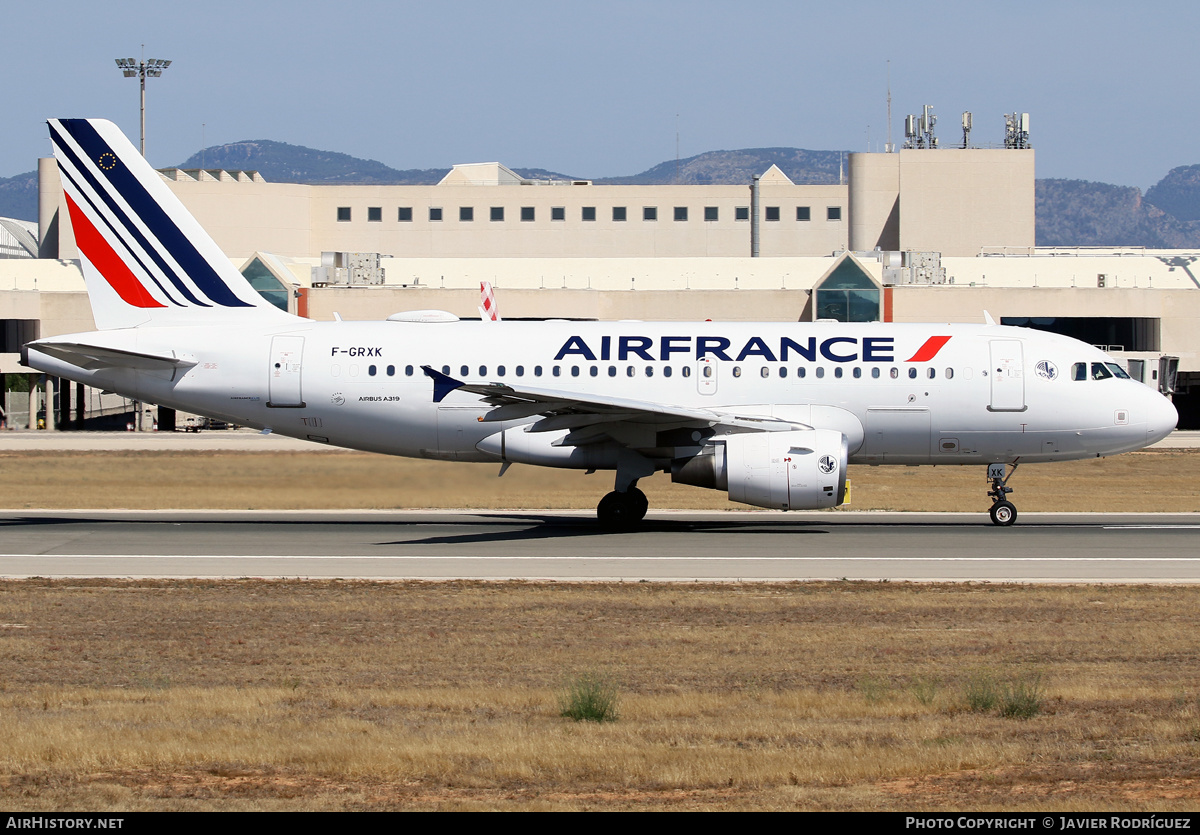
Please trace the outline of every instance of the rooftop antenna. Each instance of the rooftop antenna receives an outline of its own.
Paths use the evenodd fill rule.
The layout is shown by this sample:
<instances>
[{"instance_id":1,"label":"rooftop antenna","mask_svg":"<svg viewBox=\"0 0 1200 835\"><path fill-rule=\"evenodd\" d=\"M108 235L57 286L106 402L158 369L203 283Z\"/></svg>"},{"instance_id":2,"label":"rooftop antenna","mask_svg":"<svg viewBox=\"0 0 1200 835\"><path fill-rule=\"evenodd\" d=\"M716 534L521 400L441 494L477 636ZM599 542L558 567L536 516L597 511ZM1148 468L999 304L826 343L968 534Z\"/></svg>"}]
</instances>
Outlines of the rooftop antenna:
<instances>
[{"instance_id":1,"label":"rooftop antenna","mask_svg":"<svg viewBox=\"0 0 1200 835\"><path fill-rule=\"evenodd\" d=\"M891 153L895 150L892 138L892 112L891 108L892 104L890 86L890 58L887 61L887 122L888 126L887 133L887 141L885 147L885 153Z\"/></svg>"},{"instance_id":2,"label":"rooftop antenna","mask_svg":"<svg viewBox=\"0 0 1200 835\"><path fill-rule=\"evenodd\" d=\"M969 147L969 135L972 128L972 113L969 111L965 111L962 115L962 121L963 137L962 148L965 149Z\"/></svg>"},{"instance_id":3,"label":"rooftop antenna","mask_svg":"<svg viewBox=\"0 0 1200 835\"><path fill-rule=\"evenodd\" d=\"M679 115L677 112L676 117L676 155L675 178L675 184L679 184L680 180L680 144L679 121Z\"/></svg>"}]
</instances>

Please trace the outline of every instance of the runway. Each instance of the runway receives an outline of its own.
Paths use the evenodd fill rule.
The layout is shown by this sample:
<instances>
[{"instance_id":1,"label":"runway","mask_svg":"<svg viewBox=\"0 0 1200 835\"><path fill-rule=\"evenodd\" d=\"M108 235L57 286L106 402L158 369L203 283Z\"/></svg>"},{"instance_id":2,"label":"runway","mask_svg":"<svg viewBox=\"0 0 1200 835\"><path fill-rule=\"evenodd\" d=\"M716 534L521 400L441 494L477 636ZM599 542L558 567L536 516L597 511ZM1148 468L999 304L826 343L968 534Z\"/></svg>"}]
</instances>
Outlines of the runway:
<instances>
[{"instance_id":1,"label":"runway","mask_svg":"<svg viewBox=\"0 0 1200 835\"><path fill-rule=\"evenodd\" d=\"M448 579L590 581L733 581L854 580L1027 582L1200 583L1200 514L1023 514L1013 528L995 528L984 514L810 512L802 513L653 511L638 532L606 533L597 528L591 512L411 511L343 512L129 511L0 511L0 577L23 577Z\"/></svg>"}]
</instances>

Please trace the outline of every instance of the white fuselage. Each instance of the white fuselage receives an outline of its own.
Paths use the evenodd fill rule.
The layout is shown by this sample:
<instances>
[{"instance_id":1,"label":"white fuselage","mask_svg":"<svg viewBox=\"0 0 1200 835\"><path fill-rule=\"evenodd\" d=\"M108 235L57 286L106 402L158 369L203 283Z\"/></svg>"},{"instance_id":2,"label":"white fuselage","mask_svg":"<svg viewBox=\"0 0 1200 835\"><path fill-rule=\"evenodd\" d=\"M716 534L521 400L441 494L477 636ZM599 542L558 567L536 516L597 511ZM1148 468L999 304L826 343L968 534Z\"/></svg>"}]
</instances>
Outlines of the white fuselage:
<instances>
[{"instance_id":1,"label":"white fuselage","mask_svg":"<svg viewBox=\"0 0 1200 835\"><path fill-rule=\"evenodd\" d=\"M31 365L50 373L143 400L332 445L404 456L480 461L505 458L504 449L488 439L536 420L535 416L500 422L482 420L493 408L476 395L457 390L435 403L425 365L467 383L502 383L590 395L607 394L644 402L776 418L845 434L851 463L950 464L1054 461L1106 455L1142 448L1171 432L1177 415L1167 399L1140 383L1093 370L1114 362L1096 348L1065 337L1005 326L811 323L515 322L317 322L286 320L265 330L207 324L202 327L144 327L77 335L74 339L119 350L171 355L196 364L173 371L108 368L86 371L29 348ZM672 439L622 440L628 447L656 449L658 457L672 457ZM561 466L591 466L583 457L535 456L531 462Z\"/></svg>"}]
</instances>

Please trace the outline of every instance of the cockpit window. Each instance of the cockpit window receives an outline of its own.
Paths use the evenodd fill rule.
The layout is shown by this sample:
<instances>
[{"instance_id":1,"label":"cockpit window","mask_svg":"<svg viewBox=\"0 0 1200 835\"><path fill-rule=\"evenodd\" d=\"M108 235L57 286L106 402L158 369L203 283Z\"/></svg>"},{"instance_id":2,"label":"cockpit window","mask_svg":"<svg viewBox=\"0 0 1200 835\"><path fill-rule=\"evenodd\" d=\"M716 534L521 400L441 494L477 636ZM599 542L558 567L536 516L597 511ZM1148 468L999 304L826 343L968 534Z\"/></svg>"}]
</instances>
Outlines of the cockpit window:
<instances>
[{"instance_id":1,"label":"cockpit window","mask_svg":"<svg viewBox=\"0 0 1200 835\"><path fill-rule=\"evenodd\" d=\"M1106 365L1113 373L1117 377L1123 379L1131 379L1127 373L1122 367L1115 363L1106 363Z\"/></svg>"},{"instance_id":2,"label":"cockpit window","mask_svg":"<svg viewBox=\"0 0 1200 835\"><path fill-rule=\"evenodd\" d=\"M1113 377L1113 373L1106 367L1104 363L1094 362L1091 365L1092 380L1099 380Z\"/></svg>"},{"instance_id":3,"label":"cockpit window","mask_svg":"<svg viewBox=\"0 0 1200 835\"><path fill-rule=\"evenodd\" d=\"M1077 381L1082 381L1087 379L1087 364L1083 362L1078 362L1073 364L1072 373L1072 380Z\"/></svg>"}]
</instances>

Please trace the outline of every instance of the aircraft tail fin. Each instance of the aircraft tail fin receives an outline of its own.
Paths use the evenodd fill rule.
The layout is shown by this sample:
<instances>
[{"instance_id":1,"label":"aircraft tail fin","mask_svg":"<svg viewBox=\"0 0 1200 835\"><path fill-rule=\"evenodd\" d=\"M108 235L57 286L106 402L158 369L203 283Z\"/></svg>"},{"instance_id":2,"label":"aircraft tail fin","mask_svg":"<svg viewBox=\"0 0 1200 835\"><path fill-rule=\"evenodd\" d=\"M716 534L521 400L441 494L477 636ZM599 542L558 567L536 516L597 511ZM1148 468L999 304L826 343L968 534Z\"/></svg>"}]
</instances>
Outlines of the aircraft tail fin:
<instances>
[{"instance_id":1,"label":"aircraft tail fin","mask_svg":"<svg viewBox=\"0 0 1200 835\"><path fill-rule=\"evenodd\" d=\"M233 322L290 317L263 298L233 266L161 178L112 121L96 119L60 119L48 123L87 288L97 327L103 330L151 325L196 325L211 321Z\"/></svg>"}]
</instances>

